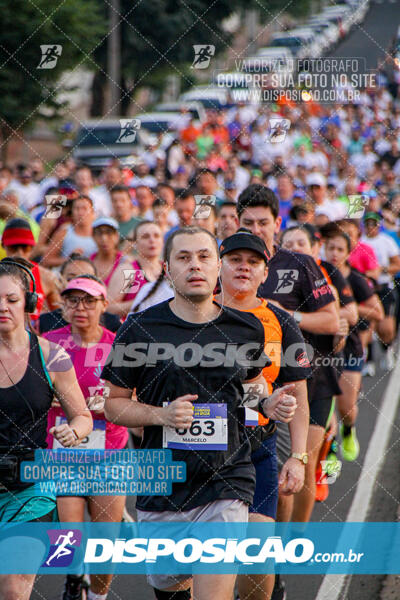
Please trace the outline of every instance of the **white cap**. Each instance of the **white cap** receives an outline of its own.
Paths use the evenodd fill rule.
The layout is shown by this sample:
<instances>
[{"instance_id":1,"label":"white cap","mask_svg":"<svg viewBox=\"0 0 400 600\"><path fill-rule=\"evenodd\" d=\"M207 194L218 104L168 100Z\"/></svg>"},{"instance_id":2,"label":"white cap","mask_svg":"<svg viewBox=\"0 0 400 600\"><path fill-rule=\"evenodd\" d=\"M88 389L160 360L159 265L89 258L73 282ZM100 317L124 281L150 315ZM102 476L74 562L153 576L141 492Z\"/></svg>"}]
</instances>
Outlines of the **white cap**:
<instances>
[{"instance_id":1,"label":"white cap","mask_svg":"<svg viewBox=\"0 0 400 600\"><path fill-rule=\"evenodd\" d=\"M322 186L326 186L326 178L323 174L316 172L315 173L311 173L307 175L306 180L306 185L308 186L315 185Z\"/></svg>"}]
</instances>

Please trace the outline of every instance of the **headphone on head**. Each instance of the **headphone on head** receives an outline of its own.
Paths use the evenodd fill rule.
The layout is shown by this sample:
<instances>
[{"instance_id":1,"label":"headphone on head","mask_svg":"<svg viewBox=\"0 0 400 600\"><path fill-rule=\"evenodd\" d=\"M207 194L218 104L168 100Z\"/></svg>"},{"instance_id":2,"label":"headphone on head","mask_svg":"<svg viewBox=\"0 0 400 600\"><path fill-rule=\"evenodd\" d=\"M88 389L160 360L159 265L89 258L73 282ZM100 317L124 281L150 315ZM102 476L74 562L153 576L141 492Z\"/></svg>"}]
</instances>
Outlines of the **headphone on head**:
<instances>
[{"instance_id":1,"label":"headphone on head","mask_svg":"<svg viewBox=\"0 0 400 600\"><path fill-rule=\"evenodd\" d=\"M0 265L12 265L16 266L24 271L29 277L32 282L33 291L25 290L25 312L30 313L34 313L36 309L38 300L38 296L36 292L36 284L35 279L32 273L29 268L23 265L11 258L5 258L0 261Z\"/></svg>"}]
</instances>

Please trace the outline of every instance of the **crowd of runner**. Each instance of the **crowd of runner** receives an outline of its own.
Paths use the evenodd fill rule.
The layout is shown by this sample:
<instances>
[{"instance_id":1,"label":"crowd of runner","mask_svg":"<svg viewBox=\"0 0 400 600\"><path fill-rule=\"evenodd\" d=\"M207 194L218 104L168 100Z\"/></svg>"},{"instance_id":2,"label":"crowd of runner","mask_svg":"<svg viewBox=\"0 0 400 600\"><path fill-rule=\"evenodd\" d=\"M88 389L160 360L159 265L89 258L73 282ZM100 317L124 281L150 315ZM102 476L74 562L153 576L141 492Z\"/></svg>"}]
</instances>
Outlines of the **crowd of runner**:
<instances>
[{"instance_id":1,"label":"crowd of runner","mask_svg":"<svg viewBox=\"0 0 400 600\"><path fill-rule=\"evenodd\" d=\"M384 85L361 92L359 104L324 106L311 101L296 105L283 99L276 106L234 105L223 111L209 111L202 127L183 114L174 142L166 152L156 145L149 146L134 169L122 168L116 159L99 173L66 157L47 174L39 157L27 164L0 168L0 356L0 416L1 456L0 521L51 520L56 508L61 522L83 522L86 506L93 522L131 520L123 496L37 498L32 487L6 474L7 459L20 459L36 448L78 447L107 449L172 447L174 459L187 462L187 482L174 484L172 496L139 496L136 503L138 521L311 521L315 501L326 501L330 482L346 470L345 461L357 461L360 450L356 429L362 378L394 367L396 334L400 313L400 99ZM246 599L285 599L284 581L273 575L188 577L188 575L148 576L156 598L167 600ZM194 343L199 347L254 344L251 359L246 367L236 358L219 364L169 359L165 346L187 347ZM81 576L68 574L62 600L106 600L112 575L92 575L89 583ZM159 343L155 359L138 366L106 360L113 347ZM35 576L0 575L1 600L29 600ZM207 441L180 442L179 431L191 431L196 403L209 412ZM278 143L271 137L270 118L288 119L291 125ZM217 428L213 404L222 407ZM259 416L247 424L247 407Z\"/></svg>"}]
</instances>

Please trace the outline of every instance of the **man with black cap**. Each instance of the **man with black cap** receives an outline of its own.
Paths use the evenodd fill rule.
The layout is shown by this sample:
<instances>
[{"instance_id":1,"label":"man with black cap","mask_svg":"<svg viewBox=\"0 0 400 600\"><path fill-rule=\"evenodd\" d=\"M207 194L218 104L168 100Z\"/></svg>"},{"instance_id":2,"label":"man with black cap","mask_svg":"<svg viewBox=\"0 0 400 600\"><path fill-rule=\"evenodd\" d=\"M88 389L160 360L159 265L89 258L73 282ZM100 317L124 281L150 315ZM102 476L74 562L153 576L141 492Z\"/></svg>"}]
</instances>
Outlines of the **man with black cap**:
<instances>
[{"instance_id":1,"label":"man with black cap","mask_svg":"<svg viewBox=\"0 0 400 600\"><path fill-rule=\"evenodd\" d=\"M102 376L110 387L110 393L105 405L106 419L117 424L145 429L141 448L171 448L173 460L184 460L186 464L186 482L172 483L172 496L137 496L138 521L222 522L242 522L248 519L248 506L252 503L255 484L255 472L251 460L250 444L244 427L243 410L243 384L252 383L262 386L260 409L266 417L290 422L298 405L283 387L267 398L268 390L261 371L269 361L264 353L265 335L260 321L253 315L219 305L212 298L220 268L218 246L214 236L204 229L190 227L172 232L166 243L164 269L174 288L175 297L138 313L130 314L117 333L113 346L123 347L138 343L153 354L138 365L134 360L113 361L104 367ZM204 600L214 596L220 600L231 600L236 575L214 575L193 575L193 596L198 600ZM189 600L191 580L187 575L151 575L147 577L159 600ZM131 402L132 391L136 388L138 402Z\"/></svg>"},{"instance_id":2,"label":"man with black cap","mask_svg":"<svg viewBox=\"0 0 400 600\"><path fill-rule=\"evenodd\" d=\"M9 220L3 232L1 243L5 250L7 257L16 259L20 259L24 265L30 268L35 279L38 301L36 311L29 316L33 321L37 321L42 310L53 310L58 308L61 304L61 300L59 292L60 288L60 283L56 275L48 269L41 266L34 262L30 261L32 250L36 243L30 225L26 220L19 218Z\"/></svg>"},{"instance_id":3,"label":"man with black cap","mask_svg":"<svg viewBox=\"0 0 400 600\"><path fill-rule=\"evenodd\" d=\"M284 311L271 304L257 295L258 287L267 279L269 252L263 240L244 228L240 228L237 233L223 240L220 247L221 265L221 292L215 299L226 306L254 314L263 324L265 335L265 352L273 363L262 370L270 392L281 385L292 386L291 392L296 397L298 405L295 415L289 426L290 432L292 454L282 467L279 479L280 493L291 494L298 492L303 487L309 412L307 397L306 378L311 374L303 337L295 320ZM259 414L250 422L253 426L247 428L252 447L252 461L256 471L256 487L253 503L250 509L249 522L275 521L278 501L278 469L276 451L276 432ZM253 576L239 575L238 586L240 597L255 600L263 600L270 597L274 584L274 574ZM254 409L253 402L257 397L257 386L252 386L247 392L247 399Z\"/></svg>"}]
</instances>

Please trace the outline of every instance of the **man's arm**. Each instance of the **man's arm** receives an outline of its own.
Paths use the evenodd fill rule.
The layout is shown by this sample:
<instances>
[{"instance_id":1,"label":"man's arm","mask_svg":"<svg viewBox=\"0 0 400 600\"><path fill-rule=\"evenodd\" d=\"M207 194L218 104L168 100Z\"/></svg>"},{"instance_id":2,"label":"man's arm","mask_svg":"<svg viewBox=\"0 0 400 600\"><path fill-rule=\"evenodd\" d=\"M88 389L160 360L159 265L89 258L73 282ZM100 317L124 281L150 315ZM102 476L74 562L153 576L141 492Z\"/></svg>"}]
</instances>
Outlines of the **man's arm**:
<instances>
[{"instance_id":1,"label":"man's arm","mask_svg":"<svg viewBox=\"0 0 400 600\"><path fill-rule=\"evenodd\" d=\"M341 305L339 312L339 316L346 319L350 327L354 327L358 321L358 311L356 302L351 302L342 307Z\"/></svg>"},{"instance_id":2,"label":"man's arm","mask_svg":"<svg viewBox=\"0 0 400 600\"><path fill-rule=\"evenodd\" d=\"M386 268L386 272L390 274L391 275L395 275L400 269L400 258L399 254L394 256L390 257L390 263L388 267ZM385 271L385 269L382 270Z\"/></svg>"},{"instance_id":3,"label":"man's arm","mask_svg":"<svg viewBox=\"0 0 400 600\"><path fill-rule=\"evenodd\" d=\"M198 399L197 395L187 394L174 400L166 407L157 407L132 400L132 390L114 385L106 380L105 385L110 391L108 397L105 401L104 413L107 420L117 425L122 425L130 428L146 426L154 426L187 427L192 423L193 417L193 406L191 401Z\"/></svg>"},{"instance_id":4,"label":"man's arm","mask_svg":"<svg viewBox=\"0 0 400 600\"><path fill-rule=\"evenodd\" d=\"M335 335L339 329L339 318L334 301L319 309L313 312L309 313L298 311L291 311L286 309L274 300L268 300L268 302L273 304L284 310L293 316L294 312L300 315L301 320L300 320L299 325L300 329L308 332L318 334Z\"/></svg>"},{"instance_id":5,"label":"man's arm","mask_svg":"<svg viewBox=\"0 0 400 600\"><path fill-rule=\"evenodd\" d=\"M289 429L291 441L291 448L293 452L302 454L306 452L306 447L309 424L309 409L306 380L293 382L295 386L293 394L296 398L298 406L294 417L289 424ZM289 495L299 492L302 488L304 484L305 466L298 458L289 457L289 458L282 467L279 479L279 490L282 495Z\"/></svg>"},{"instance_id":6,"label":"man's arm","mask_svg":"<svg viewBox=\"0 0 400 600\"><path fill-rule=\"evenodd\" d=\"M370 298L359 304L359 314L360 318L377 321L381 321L384 317L384 310L381 302L377 294L373 294Z\"/></svg>"},{"instance_id":7,"label":"man's arm","mask_svg":"<svg viewBox=\"0 0 400 600\"><path fill-rule=\"evenodd\" d=\"M297 409L293 418L289 425L292 452L303 453L306 451L306 445L308 433L309 421L309 407L306 380L292 382L291 385L295 386L292 393L297 402Z\"/></svg>"}]
</instances>

